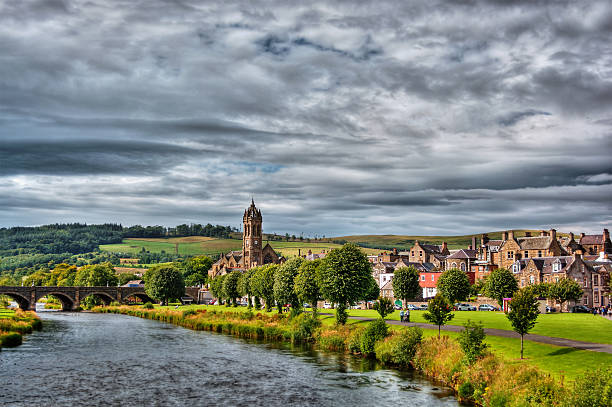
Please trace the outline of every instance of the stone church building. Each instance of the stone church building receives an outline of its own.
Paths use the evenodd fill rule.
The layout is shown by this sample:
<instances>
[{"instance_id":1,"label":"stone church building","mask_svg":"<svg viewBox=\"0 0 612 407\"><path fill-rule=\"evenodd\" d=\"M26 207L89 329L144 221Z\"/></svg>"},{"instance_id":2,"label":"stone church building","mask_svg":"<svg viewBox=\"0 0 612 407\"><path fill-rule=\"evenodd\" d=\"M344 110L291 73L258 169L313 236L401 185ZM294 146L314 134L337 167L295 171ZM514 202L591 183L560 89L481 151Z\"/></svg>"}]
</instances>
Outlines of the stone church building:
<instances>
[{"instance_id":1,"label":"stone church building","mask_svg":"<svg viewBox=\"0 0 612 407\"><path fill-rule=\"evenodd\" d=\"M285 258L276 253L268 243L262 247L263 242L262 223L262 216L260 210L256 208L253 199L250 207L245 210L243 217L243 242L241 251L232 251L221 255L220 259L214 263L209 271L209 277L213 278L217 276L223 275L235 270L243 271L266 264L280 264L284 262Z\"/></svg>"}]
</instances>

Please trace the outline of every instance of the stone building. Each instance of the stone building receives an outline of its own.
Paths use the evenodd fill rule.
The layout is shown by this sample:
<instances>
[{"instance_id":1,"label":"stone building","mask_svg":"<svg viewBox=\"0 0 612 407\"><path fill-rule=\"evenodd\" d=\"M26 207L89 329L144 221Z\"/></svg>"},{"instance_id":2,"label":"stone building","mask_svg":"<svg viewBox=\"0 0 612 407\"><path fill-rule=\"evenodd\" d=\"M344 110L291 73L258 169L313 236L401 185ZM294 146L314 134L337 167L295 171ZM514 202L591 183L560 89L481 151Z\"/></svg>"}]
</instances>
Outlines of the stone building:
<instances>
[{"instance_id":1,"label":"stone building","mask_svg":"<svg viewBox=\"0 0 612 407\"><path fill-rule=\"evenodd\" d=\"M263 245L262 220L262 216L260 210L256 208L253 199L250 207L245 210L243 217L243 236L242 251L232 251L221 255L220 259L215 262L209 271L209 276L214 278L219 275L223 275L234 270L238 270L242 271L265 264L279 264L283 263L285 259L276 253L269 244Z\"/></svg>"},{"instance_id":2,"label":"stone building","mask_svg":"<svg viewBox=\"0 0 612 407\"><path fill-rule=\"evenodd\" d=\"M478 255L478 251L470 249L461 249L448 256L447 256L445 260L446 264L446 270L451 269L459 269L462 271L467 272L471 271L471 267L473 263L477 260Z\"/></svg>"},{"instance_id":3,"label":"stone building","mask_svg":"<svg viewBox=\"0 0 612 407\"><path fill-rule=\"evenodd\" d=\"M414 246L409 251L409 262L414 263L433 263L437 269L444 269L445 265L445 260L448 255L450 255L446 242L443 242L442 245L436 245L422 244L417 241L416 240Z\"/></svg>"},{"instance_id":4,"label":"stone building","mask_svg":"<svg viewBox=\"0 0 612 407\"><path fill-rule=\"evenodd\" d=\"M541 231L539 236L533 236L528 232L525 237L516 238L513 230L503 232L502 237L502 243L499 248L500 257L498 267L503 268L510 269L517 260L538 257L550 257L563 255L565 252L558 241L555 229L550 229L550 232Z\"/></svg>"},{"instance_id":5,"label":"stone building","mask_svg":"<svg viewBox=\"0 0 612 407\"><path fill-rule=\"evenodd\" d=\"M598 255L603 252L604 253L612 254L612 244L609 233L608 229L603 229L603 233L598 235L585 235L583 232L580 236L579 244L584 248L585 254Z\"/></svg>"},{"instance_id":6,"label":"stone building","mask_svg":"<svg viewBox=\"0 0 612 407\"><path fill-rule=\"evenodd\" d=\"M482 279L489 275L489 273L499 267L500 259L500 254L499 250L504 241L502 240L490 240L487 234L481 234L481 242L477 249L477 259L472 262L471 269L474 273L476 281Z\"/></svg>"}]
</instances>

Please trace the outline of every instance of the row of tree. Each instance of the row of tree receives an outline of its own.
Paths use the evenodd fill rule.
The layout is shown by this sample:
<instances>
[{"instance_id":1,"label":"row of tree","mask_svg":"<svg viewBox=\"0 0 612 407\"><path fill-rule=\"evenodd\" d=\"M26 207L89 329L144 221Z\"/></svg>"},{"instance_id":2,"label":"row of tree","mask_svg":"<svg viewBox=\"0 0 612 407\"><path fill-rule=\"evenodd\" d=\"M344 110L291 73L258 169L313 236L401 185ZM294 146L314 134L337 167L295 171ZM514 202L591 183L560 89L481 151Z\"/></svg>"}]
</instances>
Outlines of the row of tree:
<instances>
[{"instance_id":1,"label":"row of tree","mask_svg":"<svg viewBox=\"0 0 612 407\"><path fill-rule=\"evenodd\" d=\"M293 313L300 312L304 303L310 303L316 313L316 301L326 300L336 305L336 318L338 323L345 324L347 317L346 308L358 301L376 299L379 294L379 287L371 273L371 267L364 253L355 244L346 244L341 248L332 250L325 258L311 261L298 257L289 260L282 265L269 264L253 268L243 273L236 271L215 278L209 281L213 296L236 305L236 298L247 297L249 307L259 308L262 302L266 305L266 310L270 311L275 304L282 313L284 305L290 305Z\"/></svg>"}]
</instances>

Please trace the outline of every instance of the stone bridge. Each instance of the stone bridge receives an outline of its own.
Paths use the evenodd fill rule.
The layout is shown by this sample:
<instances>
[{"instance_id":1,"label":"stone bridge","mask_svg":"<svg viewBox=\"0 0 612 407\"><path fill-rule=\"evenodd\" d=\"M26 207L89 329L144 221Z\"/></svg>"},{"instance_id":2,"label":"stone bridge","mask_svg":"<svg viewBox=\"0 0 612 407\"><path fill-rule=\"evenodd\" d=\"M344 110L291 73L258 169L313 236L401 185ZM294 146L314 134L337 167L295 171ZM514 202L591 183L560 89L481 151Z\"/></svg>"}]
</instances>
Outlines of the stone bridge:
<instances>
[{"instance_id":1,"label":"stone bridge","mask_svg":"<svg viewBox=\"0 0 612 407\"><path fill-rule=\"evenodd\" d=\"M144 302L153 301L146 293L144 287L85 287L51 286L33 286L29 287L15 286L0 286L0 295L7 295L16 301L21 309L28 310L35 310L36 302L43 297L50 295L54 296L60 300L62 304L62 310L67 311L79 310L80 301L90 295L95 295L100 298L107 305L114 301L121 303L125 303L129 297L136 297ZM200 302L198 287L186 287L186 296L193 298L196 303Z\"/></svg>"}]
</instances>

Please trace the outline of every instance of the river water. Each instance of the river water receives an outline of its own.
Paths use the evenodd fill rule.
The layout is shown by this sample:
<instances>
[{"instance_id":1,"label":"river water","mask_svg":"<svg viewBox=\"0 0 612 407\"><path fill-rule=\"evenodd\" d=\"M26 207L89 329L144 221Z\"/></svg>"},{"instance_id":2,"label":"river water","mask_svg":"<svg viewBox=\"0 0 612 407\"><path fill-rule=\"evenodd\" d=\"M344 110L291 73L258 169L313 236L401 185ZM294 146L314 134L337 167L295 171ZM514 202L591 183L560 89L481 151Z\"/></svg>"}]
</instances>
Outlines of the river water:
<instances>
[{"instance_id":1,"label":"river water","mask_svg":"<svg viewBox=\"0 0 612 407\"><path fill-rule=\"evenodd\" d=\"M10 349L4 348L0 353L0 405L15 406L46 405L50 406L81 405L104 406L206 406L210 405L321 406L458 406L457 400L449 392L414 374L382 369L373 362L340 354L315 351L300 347L252 342L220 334L190 330L159 322L121 315L81 313L39 312L44 324L43 331L28 335L22 346Z\"/></svg>"}]
</instances>

